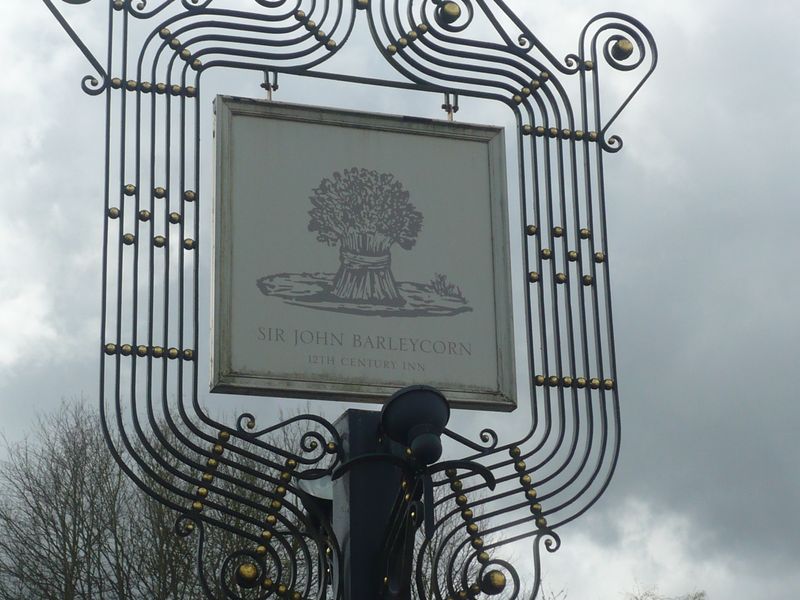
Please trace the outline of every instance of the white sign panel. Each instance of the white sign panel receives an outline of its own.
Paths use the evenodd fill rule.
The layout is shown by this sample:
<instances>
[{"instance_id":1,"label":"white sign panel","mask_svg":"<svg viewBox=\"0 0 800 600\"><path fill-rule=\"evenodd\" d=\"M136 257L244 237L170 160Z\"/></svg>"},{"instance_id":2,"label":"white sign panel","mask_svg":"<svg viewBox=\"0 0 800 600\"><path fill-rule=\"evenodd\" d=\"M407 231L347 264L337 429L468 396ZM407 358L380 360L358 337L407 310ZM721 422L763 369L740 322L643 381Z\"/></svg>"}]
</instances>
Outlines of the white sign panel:
<instances>
[{"instance_id":1,"label":"white sign panel","mask_svg":"<svg viewBox=\"0 0 800 600\"><path fill-rule=\"evenodd\" d=\"M216 102L216 189L212 392L383 402L393 392L406 385L427 384L441 389L455 407L512 410L515 406L504 143L502 129L219 97Z\"/></svg>"}]
</instances>

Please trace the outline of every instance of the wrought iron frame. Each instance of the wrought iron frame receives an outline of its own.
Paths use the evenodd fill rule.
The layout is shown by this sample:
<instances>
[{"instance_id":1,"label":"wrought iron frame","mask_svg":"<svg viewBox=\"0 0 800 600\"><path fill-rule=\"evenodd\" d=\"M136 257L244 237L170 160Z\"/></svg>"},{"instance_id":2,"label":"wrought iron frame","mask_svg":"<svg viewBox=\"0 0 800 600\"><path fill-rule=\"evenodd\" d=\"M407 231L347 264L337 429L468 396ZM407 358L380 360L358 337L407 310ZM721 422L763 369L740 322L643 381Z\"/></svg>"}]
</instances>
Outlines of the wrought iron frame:
<instances>
[{"instance_id":1,"label":"wrought iron frame","mask_svg":"<svg viewBox=\"0 0 800 600\"><path fill-rule=\"evenodd\" d=\"M259 430L251 413L227 424L210 417L198 400L198 360L206 355L199 329L201 217L208 195L201 187L200 98L204 97L203 74L217 68L263 72L269 98L278 86L278 75L291 75L442 94L451 119L461 96L501 103L513 111L522 224L525 332L528 347L530 430L520 439L504 442L493 429L482 430L479 443L448 429L445 434L468 450L464 460L423 468L410 456L395 460L406 470L406 489L398 490L395 527L387 539L387 549L416 532L423 503L428 504L428 534L415 550L415 587L418 598L465 598L488 592L513 600L522 594L523 580L501 551L523 540L533 541L532 599L539 595L541 546L553 553L561 544L558 530L586 512L607 488L619 456L620 420L610 288L603 158L622 149L622 140L609 129L656 67L657 50L650 32L638 21L620 13L598 14L580 33L577 52L560 61L502 0L239 0L251 10L223 8L234 0L107 0L107 53L104 67L72 28L54 0L42 0L95 69L80 82L86 94L105 97L105 185L100 395L103 426L109 447L122 468L144 492L178 512L175 534L197 537L199 579L209 598L217 586L225 598L327 598L341 550L334 533L296 482L343 472L341 440L331 422L307 413ZM320 66L347 46L359 18L366 22L378 51L400 77L395 81L320 70ZM242 549L228 557L212 581L203 557L208 527L221 529L241 540ZM602 117L600 74L631 71L639 75L631 92L607 118ZM276 444L270 436L303 424L297 452ZM493 42L468 37L477 18L492 26ZM565 82L578 79L578 104L573 106ZM426 477L440 493L422 493ZM92 0L61 0L78 6Z\"/></svg>"}]
</instances>

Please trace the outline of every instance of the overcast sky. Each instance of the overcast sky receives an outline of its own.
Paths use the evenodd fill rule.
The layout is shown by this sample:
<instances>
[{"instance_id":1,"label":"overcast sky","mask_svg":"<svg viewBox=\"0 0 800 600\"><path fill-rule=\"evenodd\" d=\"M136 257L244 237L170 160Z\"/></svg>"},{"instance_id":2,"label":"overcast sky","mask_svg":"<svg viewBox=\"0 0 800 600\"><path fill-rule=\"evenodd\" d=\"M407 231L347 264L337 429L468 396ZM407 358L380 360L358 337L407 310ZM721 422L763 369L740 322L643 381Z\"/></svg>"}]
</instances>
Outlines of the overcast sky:
<instances>
[{"instance_id":1,"label":"overcast sky","mask_svg":"<svg viewBox=\"0 0 800 600\"><path fill-rule=\"evenodd\" d=\"M607 161L610 237L615 260L612 274L624 431L620 467L606 496L590 514L562 533L565 546L545 563L548 588L567 589L571 600L615 600L638 585L670 594L702 589L713 599L795 600L800 590L800 472L798 366L800 276L800 195L797 182L800 154L800 66L795 54L800 8L796 0L704 0L543 0L536 2L511 3L558 57L573 51L581 26L598 11L617 10L636 16L652 30L660 50L660 67L616 125L626 147ZM40 1L0 4L0 368L0 428L9 439L19 439L38 413L53 409L63 398L97 400L103 101L82 94L79 80L92 71ZM74 9L85 27L96 6ZM303 89L288 85L286 100L303 100Z\"/></svg>"}]
</instances>

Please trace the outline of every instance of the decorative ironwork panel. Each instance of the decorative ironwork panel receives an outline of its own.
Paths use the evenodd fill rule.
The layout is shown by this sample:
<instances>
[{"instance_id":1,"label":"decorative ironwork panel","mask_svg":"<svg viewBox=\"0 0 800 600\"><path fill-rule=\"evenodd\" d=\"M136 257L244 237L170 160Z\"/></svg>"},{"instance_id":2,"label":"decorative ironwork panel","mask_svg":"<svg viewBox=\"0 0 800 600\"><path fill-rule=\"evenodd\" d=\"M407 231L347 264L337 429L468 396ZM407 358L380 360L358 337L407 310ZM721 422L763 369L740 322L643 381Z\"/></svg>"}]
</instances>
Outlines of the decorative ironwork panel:
<instances>
[{"instance_id":1,"label":"decorative ironwork panel","mask_svg":"<svg viewBox=\"0 0 800 600\"><path fill-rule=\"evenodd\" d=\"M211 253L202 217L211 211L204 156L202 110L222 88L205 85L210 72L233 69L267 74L266 89L271 96L279 77L296 76L443 94L451 117L461 96L506 106L516 125L506 132L515 155L523 267L515 275L523 284L524 322L518 333L526 342L529 379L523 386L519 410L530 412L531 429L520 439L506 439L486 428L477 442L446 430L465 457L425 468L410 455L399 461L406 473L386 554L415 538L413 595L420 598L467 598L483 593L510 599L539 593L541 548L553 553L560 546L559 529L588 510L608 486L620 449L620 418L609 278L610 269L603 173L604 156L622 149L622 141L610 128L655 68L657 53L652 36L641 23L621 13L598 14L579 34L576 52L559 60L502 0L94 0L107 7L107 55L97 59L62 16L63 4L88 4L90 0L43 0L90 62L94 72L82 79L83 90L105 101L106 133L101 368L102 418L110 449L126 473L148 494L177 511L176 534L197 539L199 576L209 598L331 598L333 578L341 577L340 543L301 482L343 472L341 441L332 423L315 415L302 415L262 428L249 413L227 424L211 417L200 403L198 365L210 355L199 312L209 293L200 282ZM369 31L376 50L398 75L394 80L324 70L325 64L346 48L356 29ZM600 77L632 72L630 93L612 109L604 106L600 93ZM520 542L533 547L532 575L507 561ZM390 584L397 570L388 557L384 575ZM417 531L424 505L427 532Z\"/></svg>"}]
</instances>

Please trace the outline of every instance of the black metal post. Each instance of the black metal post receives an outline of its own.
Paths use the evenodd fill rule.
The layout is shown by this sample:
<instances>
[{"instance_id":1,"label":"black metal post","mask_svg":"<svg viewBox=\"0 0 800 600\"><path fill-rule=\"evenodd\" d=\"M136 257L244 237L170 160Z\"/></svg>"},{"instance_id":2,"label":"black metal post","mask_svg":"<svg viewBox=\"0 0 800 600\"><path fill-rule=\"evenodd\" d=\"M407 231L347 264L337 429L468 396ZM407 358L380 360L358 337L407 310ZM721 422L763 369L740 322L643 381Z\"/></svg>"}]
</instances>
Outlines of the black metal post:
<instances>
[{"instance_id":1,"label":"black metal post","mask_svg":"<svg viewBox=\"0 0 800 600\"><path fill-rule=\"evenodd\" d=\"M343 581L334 581L334 586L342 590L343 600L374 600L380 597L382 583L380 559L386 540L386 533L392 509L401 485L402 473L400 468L384 462L371 462L354 466L333 484L333 529L341 545L343 565ZM336 421L335 426L341 437L345 463L365 454L390 453L390 440L379 440L381 413L376 411L348 410Z\"/></svg>"}]
</instances>

